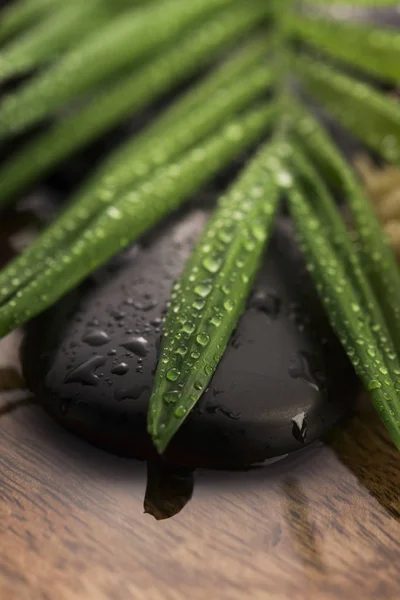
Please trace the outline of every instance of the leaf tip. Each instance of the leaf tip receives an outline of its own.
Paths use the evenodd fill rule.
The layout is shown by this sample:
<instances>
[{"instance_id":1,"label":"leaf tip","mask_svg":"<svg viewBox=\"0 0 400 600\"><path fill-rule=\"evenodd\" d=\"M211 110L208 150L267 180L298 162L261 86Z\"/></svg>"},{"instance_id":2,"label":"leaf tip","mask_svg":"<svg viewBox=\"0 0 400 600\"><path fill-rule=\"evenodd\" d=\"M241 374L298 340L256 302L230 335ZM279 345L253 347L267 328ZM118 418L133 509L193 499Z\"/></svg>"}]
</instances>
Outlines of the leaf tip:
<instances>
[{"instance_id":1,"label":"leaf tip","mask_svg":"<svg viewBox=\"0 0 400 600\"><path fill-rule=\"evenodd\" d=\"M158 428L150 425L148 428L148 432L152 439L153 444L157 450L158 454L162 455L165 451L170 441L172 436L166 436L168 435L161 436L160 432Z\"/></svg>"},{"instance_id":2,"label":"leaf tip","mask_svg":"<svg viewBox=\"0 0 400 600\"><path fill-rule=\"evenodd\" d=\"M161 438L158 436L154 436L152 437L153 443L159 455L165 454L164 453L168 445L170 440L168 439Z\"/></svg>"}]
</instances>

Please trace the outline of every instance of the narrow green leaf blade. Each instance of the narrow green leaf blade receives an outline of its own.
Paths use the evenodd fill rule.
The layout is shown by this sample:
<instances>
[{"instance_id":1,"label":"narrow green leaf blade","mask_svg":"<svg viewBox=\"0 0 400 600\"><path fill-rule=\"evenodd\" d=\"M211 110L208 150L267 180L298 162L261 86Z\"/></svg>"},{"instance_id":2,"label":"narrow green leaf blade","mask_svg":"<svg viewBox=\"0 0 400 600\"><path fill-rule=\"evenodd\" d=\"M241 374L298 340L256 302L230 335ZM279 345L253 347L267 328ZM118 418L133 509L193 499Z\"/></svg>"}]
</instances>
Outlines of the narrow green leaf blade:
<instances>
[{"instance_id":1,"label":"narrow green leaf blade","mask_svg":"<svg viewBox=\"0 0 400 600\"><path fill-rule=\"evenodd\" d=\"M151 122L146 131L155 138L163 133L172 126L176 126L191 112L210 100L215 93L219 93L226 85L230 85L235 79L241 77L246 71L266 58L271 46L271 38L263 31L259 33L251 33L249 38L240 44L235 43L235 51L229 48L227 57L223 58L211 71L198 82L190 86L188 90L158 118ZM131 147L135 149L132 151L136 154L136 140L126 143L122 148L118 148L108 156L101 168L101 175L114 173L116 168L123 167L126 162L131 160ZM258 17L252 14L251 6L247 5L246 16L243 20L243 13L238 17L241 25L238 29L232 28L232 35L226 33L224 37L224 45L239 37L254 25L259 25ZM230 21L235 20L236 6L228 11ZM210 30L208 34L208 42L211 47L213 37ZM213 22L217 22L218 18L224 18L223 14L217 17L213 17ZM222 22L221 29L225 28ZM263 15L259 15L262 20Z\"/></svg>"},{"instance_id":2,"label":"narrow green leaf blade","mask_svg":"<svg viewBox=\"0 0 400 600\"><path fill-rule=\"evenodd\" d=\"M234 328L243 310L261 259L272 226L279 202L279 185L276 178L288 177L268 143L254 160L220 203L189 260L184 273L175 286L163 333L163 342L148 412L148 429L159 452L163 452L168 444L206 388L224 352Z\"/></svg>"},{"instance_id":3,"label":"narrow green leaf blade","mask_svg":"<svg viewBox=\"0 0 400 600\"><path fill-rule=\"evenodd\" d=\"M124 67L129 67L155 50L175 38L198 19L203 18L220 8L234 4L234 0L192 0L184 3L180 0L161 0L139 10L135 7L99 30L95 32L43 74L36 77L22 88L7 96L0 105L0 140L9 137L25 129L49 115L69 101Z\"/></svg>"},{"instance_id":4,"label":"narrow green leaf blade","mask_svg":"<svg viewBox=\"0 0 400 600\"><path fill-rule=\"evenodd\" d=\"M48 307L103 263L139 237L167 215L176 209L204 184L232 160L234 156L255 144L266 132L275 111L267 104L262 104L232 121L213 136L187 154L180 160L161 169L148 181L124 196L101 214L71 247L55 256L51 265L40 273L33 281L17 292L16 296L0 309L0 337Z\"/></svg>"},{"instance_id":5,"label":"narrow green leaf blade","mask_svg":"<svg viewBox=\"0 0 400 600\"><path fill-rule=\"evenodd\" d=\"M386 7L397 6L399 2L396 0L311 0L306 4L311 7L313 3L316 4L341 5L347 7L373 7L371 8Z\"/></svg>"},{"instance_id":6,"label":"narrow green leaf blade","mask_svg":"<svg viewBox=\"0 0 400 600\"><path fill-rule=\"evenodd\" d=\"M400 405L394 383L390 377L386 362L377 345L372 331L360 308L359 299L348 278L341 262L328 239L323 225L305 199L299 187L289 190L290 210L302 250L306 258L309 269L332 325L340 339L357 373L364 383L379 414L391 435L396 445L400 450Z\"/></svg>"},{"instance_id":7,"label":"narrow green leaf blade","mask_svg":"<svg viewBox=\"0 0 400 600\"><path fill-rule=\"evenodd\" d=\"M290 26L295 35L304 42L332 56L341 60L352 67L357 67L368 73L396 83L400 81L400 36L399 31L379 29L377 27L356 25L331 19L304 18L297 14L290 22Z\"/></svg>"},{"instance_id":8,"label":"narrow green leaf blade","mask_svg":"<svg viewBox=\"0 0 400 600\"><path fill-rule=\"evenodd\" d=\"M367 275L364 271L362 263L342 217L328 189L311 162L299 147L291 146L292 150L291 160L298 175L305 184L309 184L305 189L310 188L309 199L310 205L327 232L329 241L343 264L347 275L351 279L353 286L359 297L361 309L366 317L371 328L377 335L378 344L385 359L393 380L400 384L400 363L378 300L375 295Z\"/></svg>"},{"instance_id":9,"label":"narrow green leaf blade","mask_svg":"<svg viewBox=\"0 0 400 600\"><path fill-rule=\"evenodd\" d=\"M313 96L318 101L336 117L341 124L348 128L360 139L380 154L385 159L396 164L400 164L400 104L356 79L340 73L335 69L304 56L295 61L296 69L302 78L302 83Z\"/></svg>"},{"instance_id":10,"label":"narrow green leaf blade","mask_svg":"<svg viewBox=\"0 0 400 600\"><path fill-rule=\"evenodd\" d=\"M328 135L307 111L297 107L297 114L296 125L302 144L307 150L312 158L324 171L328 170L334 177L348 203L353 217L361 251L364 268L371 282L376 296L380 302L385 319L398 355L400 355L400 274L396 260L369 201L366 197L352 169L340 153Z\"/></svg>"},{"instance_id":11,"label":"narrow green leaf blade","mask_svg":"<svg viewBox=\"0 0 400 600\"><path fill-rule=\"evenodd\" d=\"M58 7L63 0L18 0L9 6L0 10L0 43L6 40L13 35L36 21L43 15L52 9Z\"/></svg>"},{"instance_id":12,"label":"narrow green leaf blade","mask_svg":"<svg viewBox=\"0 0 400 600\"><path fill-rule=\"evenodd\" d=\"M175 159L185 151L188 150L265 94L271 81L271 75L265 66L255 66L239 79L233 81L214 93L212 103L203 104L189 112L174 128L173 124L161 134L159 126L147 136L146 131L129 145L130 153L114 172L103 179L90 191L86 189L81 197L71 202L61 215L34 243L27 251L18 257L4 270L0 273L0 302L2 303L41 271L45 265L53 260L54 254L74 241L94 217L118 199L128 186L132 188L142 180L150 177L152 172L161 166ZM210 38L205 38L208 46Z\"/></svg>"},{"instance_id":13,"label":"narrow green leaf blade","mask_svg":"<svg viewBox=\"0 0 400 600\"><path fill-rule=\"evenodd\" d=\"M48 131L35 137L15 155L10 157L0 168L0 202L4 203L74 152L95 140L107 131L128 117L136 113L171 89L197 72L238 37L246 33L261 22L264 15L264 9L257 0L244 6L239 4L218 14L191 32L170 49L163 53L134 73L120 78L91 101L79 112L57 123ZM179 118L179 114L171 116L172 120ZM189 112L190 106L184 110Z\"/></svg>"},{"instance_id":14,"label":"narrow green leaf blade","mask_svg":"<svg viewBox=\"0 0 400 600\"><path fill-rule=\"evenodd\" d=\"M52 11L36 25L4 47L0 52L0 81L23 74L51 60L69 47L83 36L101 26L112 17L119 13L117 7L102 0L87 0L83 2L74 2L61 7L56 11Z\"/></svg>"}]
</instances>

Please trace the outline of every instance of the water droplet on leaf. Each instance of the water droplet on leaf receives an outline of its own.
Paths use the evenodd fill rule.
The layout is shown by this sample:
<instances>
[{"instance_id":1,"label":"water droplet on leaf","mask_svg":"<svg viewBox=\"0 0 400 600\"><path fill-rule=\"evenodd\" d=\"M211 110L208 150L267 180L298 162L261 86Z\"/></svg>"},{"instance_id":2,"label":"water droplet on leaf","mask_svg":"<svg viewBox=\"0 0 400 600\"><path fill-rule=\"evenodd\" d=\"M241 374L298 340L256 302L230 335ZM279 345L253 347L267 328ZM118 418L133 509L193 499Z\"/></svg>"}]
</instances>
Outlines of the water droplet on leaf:
<instances>
[{"instance_id":1,"label":"water droplet on leaf","mask_svg":"<svg viewBox=\"0 0 400 600\"><path fill-rule=\"evenodd\" d=\"M166 376L169 381L173 381L172 382L177 380L180 374L179 370L174 368L173 368L168 371Z\"/></svg>"},{"instance_id":2,"label":"water droplet on leaf","mask_svg":"<svg viewBox=\"0 0 400 600\"><path fill-rule=\"evenodd\" d=\"M209 343L210 339L209 335L205 333L200 333L197 337L196 339L198 343L202 346L205 346Z\"/></svg>"}]
</instances>

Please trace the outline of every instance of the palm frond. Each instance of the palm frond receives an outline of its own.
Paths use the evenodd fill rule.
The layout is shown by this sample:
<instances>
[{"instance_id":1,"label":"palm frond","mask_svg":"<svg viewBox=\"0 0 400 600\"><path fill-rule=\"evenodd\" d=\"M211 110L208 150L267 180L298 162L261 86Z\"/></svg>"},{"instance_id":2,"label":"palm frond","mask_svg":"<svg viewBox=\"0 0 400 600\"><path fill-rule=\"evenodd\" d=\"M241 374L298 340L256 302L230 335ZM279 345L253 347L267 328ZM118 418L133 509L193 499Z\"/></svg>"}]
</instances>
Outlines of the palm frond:
<instances>
[{"instance_id":1,"label":"palm frond","mask_svg":"<svg viewBox=\"0 0 400 600\"><path fill-rule=\"evenodd\" d=\"M176 101L155 122L108 157L74 197L65 211L31 247L0 273L0 330L2 335L41 312L101 264L177 208L241 151L253 147L270 135L219 204L173 292L165 324L160 358L150 403L149 429L160 452L164 450L208 385L244 307L283 195L287 200L299 241L329 319L393 438L400 448L400 275L395 258L352 167L308 106L309 100L384 160L398 165L400 158L400 105L376 84L397 84L400 78L400 36L398 31L334 20L335 0L309 2L250 0L155 0L149 5L131 9L121 0L110 23L92 23L88 15L96 2L109 9L108 0L89 0L87 4L63 9L70 15L70 23L56 11L57 0L20 1L0 29L0 37L26 30L1 53L9 58L9 75L49 60L49 66L0 102L0 139L9 138L52 116L56 122L6 161L0 170L2 204L77 150L201 70L235 42L247 39L235 54ZM353 0L348 6L359 9L395 6L394 0ZM333 198L340 193L352 216L351 233ZM88 38L74 47L74 18ZM46 19L59 23L58 37L45 32ZM56 113L71 106L74 112L64 118ZM60 59L53 55L63 49Z\"/></svg>"}]
</instances>

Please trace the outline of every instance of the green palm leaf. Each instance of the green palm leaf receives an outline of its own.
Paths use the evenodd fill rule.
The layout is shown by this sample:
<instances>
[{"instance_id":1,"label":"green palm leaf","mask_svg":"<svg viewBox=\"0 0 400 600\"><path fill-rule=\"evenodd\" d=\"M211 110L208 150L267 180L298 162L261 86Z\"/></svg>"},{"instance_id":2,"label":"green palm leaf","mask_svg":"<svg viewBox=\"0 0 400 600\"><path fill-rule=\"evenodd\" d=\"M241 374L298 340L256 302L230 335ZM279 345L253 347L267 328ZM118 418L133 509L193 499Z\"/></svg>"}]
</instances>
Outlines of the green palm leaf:
<instances>
[{"instance_id":1,"label":"green palm leaf","mask_svg":"<svg viewBox=\"0 0 400 600\"><path fill-rule=\"evenodd\" d=\"M10 157L0 169L0 177L2 184L0 191L0 202L8 199L51 169L74 152L88 144L128 117L133 115L181 82L192 76L240 36L257 26L265 15L265 10L258 0L251 0L246 7L239 4L231 8L221 11L215 16L177 41L175 45L132 73L121 77L101 90L78 111L59 121L49 130L35 137L14 156ZM266 51L266 45L264 41L262 50Z\"/></svg>"},{"instance_id":2,"label":"green palm leaf","mask_svg":"<svg viewBox=\"0 0 400 600\"><path fill-rule=\"evenodd\" d=\"M135 240L171 212L176 209L219 171L228 164L237 153L250 147L262 138L268 128L273 112L269 104L262 104L237 118L229 123L203 143L196 146L179 160L157 170L151 181L143 183L119 198L113 205L101 212L88 229L59 256L56 256L49 267L32 281L28 282L25 287L17 292L15 297L0 309L0 335L5 335L14 328L45 309L107 260ZM151 211L147 210L151 203ZM34 294L35 301L31 302Z\"/></svg>"},{"instance_id":3,"label":"green palm leaf","mask_svg":"<svg viewBox=\"0 0 400 600\"><path fill-rule=\"evenodd\" d=\"M371 26L363 26L340 22L321 18L313 20L296 16L291 22L292 28L299 40L340 60L352 67L356 67L367 73L395 83L400 81L400 66L398 58L400 50L400 33L394 30L380 30Z\"/></svg>"},{"instance_id":4,"label":"green palm leaf","mask_svg":"<svg viewBox=\"0 0 400 600\"><path fill-rule=\"evenodd\" d=\"M280 163L278 150L267 144L219 204L172 295L172 305L165 323L160 365L158 369L149 416L149 431L152 435L159 451L163 450L204 391L225 349L251 289L278 206L279 196L279 181L283 181L288 175Z\"/></svg>"},{"instance_id":5,"label":"green palm leaf","mask_svg":"<svg viewBox=\"0 0 400 600\"><path fill-rule=\"evenodd\" d=\"M373 8L381 7L398 6L398 0L346 0L348 1L340 0L311 0L313 1L308 3L311 7L313 3L314 5L323 4L328 6L338 4L342 6L369 7L375 7Z\"/></svg>"},{"instance_id":6,"label":"green palm leaf","mask_svg":"<svg viewBox=\"0 0 400 600\"><path fill-rule=\"evenodd\" d=\"M126 68L149 55L156 49L169 42L182 31L196 21L229 4L234 4L234 0L193 0L189 3L183 3L179 0L160 0L162 4L163 19L158 18L160 9L158 2L142 9L133 8L95 32L43 74L38 76L15 94L11 94L4 99L0 105L0 140L21 131L53 113L66 102L75 98L119 69Z\"/></svg>"},{"instance_id":7,"label":"green palm leaf","mask_svg":"<svg viewBox=\"0 0 400 600\"><path fill-rule=\"evenodd\" d=\"M45 16L58 8L63 0L19 0L2 11L0 25L0 43L22 30L26 27L40 19L43 15Z\"/></svg>"},{"instance_id":8,"label":"green palm leaf","mask_svg":"<svg viewBox=\"0 0 400 600\"><path fill-rule=\"evenodd\" d=\"M359 249L367 276L369 277L378 297L388 325L394 345L400 355L400 274L392 251L385 238L375 215L352 170L329 139L329 137L310 115L300 113L296 126L301 134L302 142L306 147L315 161L322 163L323 167L328 164L337 180L341 193L345 195L355 223Z\"/></svg>"},{"instance_id":9,"label":"green palm leaf","mask_svg":"<svg viewBox=\"0 0 400 600\"><path fill-rule=\"evenodd\" d=\"M15 58L8 68L10 74L49 61L49 67L0 101L0 138L8 138L53 115L53 126L33 139L0 167L1 201L5 202L69 155L215 60L220 51L252 32L250 40L161 114L149 127L111 154L77 193L65 211L30 248L0 274L0 330L3 335L48 307L87 275L182 204L240 152L264 140L260 149L219 203L172 294L149 411L149 430L159 451L163 452L209 383L245 305L282 198L286 198L302 250L329 319L394 440L400 448L400 277L395 259L352 168L307 105L309 99L383 159L398 165L400 158L400 104L365 78L396 84L400 78L400 37L398 31L334 20L335 0L307 2L251 0L245 3L238 0L160 0L136 9L118 5L123 14L101 26L87 18L91 5L67 8L73 22L75 11L83 15L77 22L88 38L71 50L76 32L60 14L56 0L39 0L35 10L31 0L26 0L8 14L4 37L32 25L26 33L3 50L3 57L13 48ZM338 192L349 207L353 230L350 234L333 198ZM395 1L356 0L347 3L357 8L394 6ZM45 33L46 18L60 24L59 40ZM76 101L70 117L56 114ZM111 7L107 0L89 0L100 3L104 11ZM65 54L57 60L53 52L65 49Z\"/></svg>"},{"instance_id":10,"label":"green palm leaf","mask_svg":"<svg viewBox=\"0 0 400 600\"><path fill-rule=\"evenodd\" d=\"M83 3L75 0L55 11L51 11L47 17L40 21L37 25L15 39L6 46L0 50L0 81L23 74L48 62L56 56L69 48L83 36L105 24L111 18L120 12L121 2L117 2L111 5L103 0L88 0Z\"/></svg>"},{"instance_id":11,"label":"green palm leaf","mask_svg":"<svg viewBox=\"0 0 400 600\"><path fill-rule=\"evenodd\" d=\"M306 89L347 128L355 135L387 160L394 163L400 163L400 106L398 102L389 98L365 84L352 77L343 74L335 69L307 57L302 57L296 60L296 68Z\"/></svg>"},{"instance_id":12,"label":"green palm leaf","mask_svg":"<svg viewBox=\"0 0 400 600\"><path fill-rule=\"evenodd\" d=\"M356 370L370 394L375 405L398 448L400 449L400 405L398 399L396 384L390 376L386 361L376 345L376 339L365 315L360 309L359 298L346 274L341 262L326 236L325 228L308 204L301 190L297 187L289 192L290 209L294 220L300 243L318 291L334 328L337 332L347 353L351 359ZM334 277L335 284L331 285Z\"/></svg>"}]
</instances>

